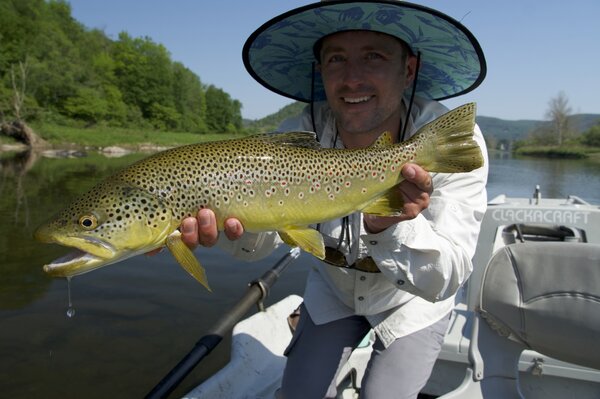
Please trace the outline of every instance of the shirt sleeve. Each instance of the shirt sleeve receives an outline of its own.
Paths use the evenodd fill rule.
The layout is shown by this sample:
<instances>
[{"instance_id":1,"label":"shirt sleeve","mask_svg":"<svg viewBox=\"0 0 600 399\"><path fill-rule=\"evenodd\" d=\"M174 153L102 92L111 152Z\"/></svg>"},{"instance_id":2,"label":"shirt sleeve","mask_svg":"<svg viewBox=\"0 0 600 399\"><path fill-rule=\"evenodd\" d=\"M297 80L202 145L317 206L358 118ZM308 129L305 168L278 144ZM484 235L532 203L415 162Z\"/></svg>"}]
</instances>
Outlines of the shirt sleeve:
<instances>
[{"instance_id":1,"label":"shirt sleeve","mask_svg":"<svg viewBox=\"0 0 600 399\"><path fill-rule=\"evenodd\" d=\"M432 174L433 190L428 208L412 220L399 223L377 234L365 234L360 237L382 273L394 283L398 288L433 302L443 300L452 296L467 279L472 271L472 258L475 252L481 222L486 211L487 197L485 186L487 181L488 163L486 147L480 129L476 125L474 137L481 149L484 156L484 166L468 173L445 174Z\"/></svg>"}]
</instances>

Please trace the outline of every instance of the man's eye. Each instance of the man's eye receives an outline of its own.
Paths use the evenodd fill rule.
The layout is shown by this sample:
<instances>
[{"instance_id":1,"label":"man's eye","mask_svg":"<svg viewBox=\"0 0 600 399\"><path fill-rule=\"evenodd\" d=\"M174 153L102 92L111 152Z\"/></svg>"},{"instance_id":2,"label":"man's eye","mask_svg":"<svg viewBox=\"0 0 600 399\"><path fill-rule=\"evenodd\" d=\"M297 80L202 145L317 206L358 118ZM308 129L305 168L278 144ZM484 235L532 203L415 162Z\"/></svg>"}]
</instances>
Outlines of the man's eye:
<instances>
[{"instance_id":1,"label":"man's eye","mask_svg":"<svg viewBox=\"0 0 600 399\"><path fill-rule=\"evenodd\" d=\"M328 63L333 63L342 62L344 61L344 57L340 55L333 55L328 58Z\"/></svg>"},{"instance_id":2,"label":"man's eye","mask_svg":"<svg viewBox=\"0 0 600 399\"><path fill-rule=\"evenodd\" d=\"M371 52L366 54L366 59L370 60L374 60L381 59L384 57L382 55L378 53Z\"/></svg>"}]
</instances>

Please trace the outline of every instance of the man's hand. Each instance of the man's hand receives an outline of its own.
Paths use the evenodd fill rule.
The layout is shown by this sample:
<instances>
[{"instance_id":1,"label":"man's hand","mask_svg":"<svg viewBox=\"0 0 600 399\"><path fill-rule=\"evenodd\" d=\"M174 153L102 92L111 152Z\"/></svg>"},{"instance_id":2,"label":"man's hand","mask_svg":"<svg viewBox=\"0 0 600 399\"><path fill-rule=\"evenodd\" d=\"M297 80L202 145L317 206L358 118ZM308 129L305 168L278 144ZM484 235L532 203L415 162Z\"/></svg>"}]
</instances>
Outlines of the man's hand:
<instances>
[{"instance_id":1,"label":"man's hand","mask_svg":"<svg viewBox=\"0 0 600 399\"><path fill-rule=\"evenodd\" d=\"M211 247L215 245L218 239L218 232L215 215L213 211L207 209L203 209L198 212L197 217L188 217L183 220L180 227L181 235L183 242L192 249L199 245L207 247ZM242 224L238 219L230 218L225 221L224 231L227 237L231 240L235 240L241 237L244 231ZM160 252L164 247L146 253L146 255L153 256Z\"/></svg>"},{"instance_id":2,"label":"man's hand","mask_svg":"<svg viewBox=\"0 0 600 399\"><path fill-rule=\"evenodd\" d=\"M433 190L433 186L431 177L428 172L415 164L406 164L402 170L402 174L405 180L400 183L395 189L398 195L403 197L404 205L401 216L387 217L374 216L365 214L364 219L365 226L368 232L373 233L378 233L399 222L413 219L425 209L429 206L430 196Z\"/></svg>"},{"instance_id":3,"label":"man's hand","mask_svg":"<svg viewBox=\"0 0 600 399\"><path fill-rule=\"evenodd\" d=\"M183 220L180 228L182 235L182 240L188 247L193 248L199 245L210 247L216 244L218 237L218 232L215 215L210 209L201 209L198 213L196 217L189 217ZM244 231L242 224L238 219L230 218L224 222L224 234L231 240L235 240L241 237Z\"/></svg>"}]
</instances>

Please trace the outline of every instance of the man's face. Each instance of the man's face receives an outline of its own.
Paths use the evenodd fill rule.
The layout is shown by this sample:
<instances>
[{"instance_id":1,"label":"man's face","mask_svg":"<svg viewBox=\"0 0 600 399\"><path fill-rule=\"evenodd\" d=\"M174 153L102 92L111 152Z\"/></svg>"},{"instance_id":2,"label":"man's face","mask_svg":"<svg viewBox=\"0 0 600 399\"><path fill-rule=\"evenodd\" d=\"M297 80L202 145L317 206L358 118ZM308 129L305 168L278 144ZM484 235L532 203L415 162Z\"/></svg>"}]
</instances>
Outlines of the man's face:
<instances>
[{"instance_id":1,"label":"man's face","mask_svg":"<svg viewBox=\"0 0 600 399\"><path fill-rule=\"evenodd\" d=\"M414 75L415 57L409 57L399 40L388 35L367 31L351 31L334 34L324 39L320 51L320 69L328 102L335 116L340 132L354 134L381 134L385 129L396 133L399 126L401 110L401 100L404 89L409 86Z\"/></svg>"}]
</instances>

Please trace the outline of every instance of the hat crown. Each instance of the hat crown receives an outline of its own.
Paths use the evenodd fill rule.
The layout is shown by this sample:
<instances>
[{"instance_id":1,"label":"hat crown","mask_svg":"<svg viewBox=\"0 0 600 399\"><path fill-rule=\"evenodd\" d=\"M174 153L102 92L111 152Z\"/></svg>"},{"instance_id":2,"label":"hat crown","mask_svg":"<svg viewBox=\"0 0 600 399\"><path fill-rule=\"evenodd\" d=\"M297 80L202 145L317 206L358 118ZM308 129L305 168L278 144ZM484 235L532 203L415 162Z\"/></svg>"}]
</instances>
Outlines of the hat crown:
<instances>
[{"instance_id":1,"label":"hat crown","mask_svg":"<svg viewBox=\"0 0 600 399\"><path fill-rule=\"evenodd\" d=\"M325 100L325 94L320 74L314 70L315 59L313 49L316 43L325 36L338 32L352 30L366 30L384 33L397 37L409 45L413 51L421 53L421 65L416 92L422 97L439 100L463 94L477 87L485 77L486 67L483 52L473 35L461 24L447 15L425 7L397 0L383 0L375 2L348 0L344 1L330 0L321 1L289 11L267 22L251 35L244 46L243 57L247 69L256 80L271 90L288 97L305 102Z\"/></svg>"}]
</instances>

